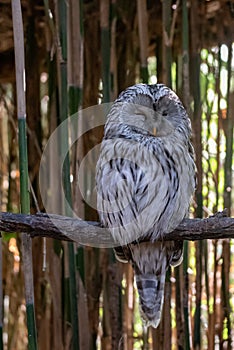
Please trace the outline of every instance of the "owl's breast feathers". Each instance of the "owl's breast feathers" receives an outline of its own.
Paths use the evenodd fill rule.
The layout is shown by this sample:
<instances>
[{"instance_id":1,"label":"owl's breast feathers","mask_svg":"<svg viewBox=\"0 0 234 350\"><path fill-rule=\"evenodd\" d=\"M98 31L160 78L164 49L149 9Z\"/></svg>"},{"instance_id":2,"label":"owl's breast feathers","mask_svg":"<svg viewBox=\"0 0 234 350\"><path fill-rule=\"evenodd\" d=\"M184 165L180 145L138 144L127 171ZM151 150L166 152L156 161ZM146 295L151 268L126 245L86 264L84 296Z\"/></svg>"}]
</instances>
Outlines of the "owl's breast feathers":
<instances>
[{"instance_id":1,"label":"owl's breast feathers","mask_svg":"<svg viewBox=\"0 0 234 350\"><path fill-rule=\"evenodd\" d=\"M180 133L176 131L171 137L158 138L151 135L141 133L131 127L124 126L115 134L106 135L102 143L101 152L102 156L99 160L97 168L97 180L98 208L102 223L111 229L113 235L120 245L129 243L136 239L143 239L147 237L152 241L177 227L187 213L195 185L194 177L195 169L193 157L189 150L189 143L180 138Z\"/></svg>"}]
</instances>

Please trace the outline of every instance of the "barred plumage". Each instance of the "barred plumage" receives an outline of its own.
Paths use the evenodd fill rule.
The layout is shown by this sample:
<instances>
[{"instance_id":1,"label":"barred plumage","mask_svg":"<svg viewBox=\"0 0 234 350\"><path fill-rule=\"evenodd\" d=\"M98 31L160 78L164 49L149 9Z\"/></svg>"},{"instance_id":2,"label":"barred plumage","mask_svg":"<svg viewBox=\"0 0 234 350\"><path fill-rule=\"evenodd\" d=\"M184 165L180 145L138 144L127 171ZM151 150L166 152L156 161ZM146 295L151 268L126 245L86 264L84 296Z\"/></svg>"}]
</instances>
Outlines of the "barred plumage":
<instances>
[{"instance_id":1,"label":"barred plumage","mask_svg":"<svg viewBox=\"0 0 234 350\"><path fill-rule=\"evenodd\" d=\"M190 121L182 104L174 92L162 84L151 85L143 84L138 84L123 91L113 105L107 119L99 160L97 164L96 184L97 188L97 206L102 225L109 228L116 242L116 257L125 262L130 261L134 269L139 293L142 316L146 324L157 327L160 321L163 298L166 271L169 265L175 265L181 262L183 242L159 242L157 238L163 238L169 232L176 228L188 212L191 197L195 188L195 169L193 148L190 142L191 132Z\"/></svg>"}]
</instances>

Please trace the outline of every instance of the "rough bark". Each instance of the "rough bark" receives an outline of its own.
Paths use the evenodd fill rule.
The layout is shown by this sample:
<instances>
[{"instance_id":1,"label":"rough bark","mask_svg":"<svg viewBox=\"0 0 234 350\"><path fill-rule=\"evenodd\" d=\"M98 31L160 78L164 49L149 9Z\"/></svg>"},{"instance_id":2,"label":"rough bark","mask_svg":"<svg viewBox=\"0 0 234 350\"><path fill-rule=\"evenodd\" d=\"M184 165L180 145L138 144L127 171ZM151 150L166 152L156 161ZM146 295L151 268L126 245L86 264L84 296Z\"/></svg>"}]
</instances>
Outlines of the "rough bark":
<instances>
[{"instance_id":1,"label":"rough bark","mask_svg":"<svg viewBox=\"0 0 234 350\"><path fill-rule=\"evenodd\" d=\"M106 247L110 247L114 242L108 230L101 227L100 223L91 221L85 221L53 214L39 214L35 215L17 214L5 212L0 212L0 231L6 232L26 232L32 237L41 236L49 238L54 238L60 240L74 241L84 245ZM172 232L167 234L163 239L166 240L190 240L215 239L234 238L234 218L227 217L225 211L216 213L215 215L205 219L186 219Z\"/></svg>"}]
</instances>

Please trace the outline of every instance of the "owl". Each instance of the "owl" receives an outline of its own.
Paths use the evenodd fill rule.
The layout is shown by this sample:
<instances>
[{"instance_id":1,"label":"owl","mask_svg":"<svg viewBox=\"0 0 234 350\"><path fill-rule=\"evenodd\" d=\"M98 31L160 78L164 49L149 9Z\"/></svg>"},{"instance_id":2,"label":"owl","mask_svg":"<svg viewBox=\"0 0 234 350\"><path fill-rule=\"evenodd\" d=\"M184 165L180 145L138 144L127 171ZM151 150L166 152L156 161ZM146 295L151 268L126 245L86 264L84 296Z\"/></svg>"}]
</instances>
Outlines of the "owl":
<instances>
[{"instance_id":1,"label":"owl","mask_svg":"<svg viewBox=\"0 0 234 350\"><path fill-rule=\"evenodd\" d=\"M175 266L182 262L183 246L183 241L164 241L165 236L178 226L188 213L191 198L195 189L195 174L194 151L190 140L191 136L191 124L185 109L177 95L170 89L162 84L149 85L145 84L136 84L122 92L112 106L107 118L96 171L97 208L102 226L109 229L115 243L114 249L117 258L122 262L130 262L133 266L139 297L139 304L142 318L146 326L152 326L156 328L160 322L163 303L166 272L169 266Z\"/></svg>"}]
</instances>

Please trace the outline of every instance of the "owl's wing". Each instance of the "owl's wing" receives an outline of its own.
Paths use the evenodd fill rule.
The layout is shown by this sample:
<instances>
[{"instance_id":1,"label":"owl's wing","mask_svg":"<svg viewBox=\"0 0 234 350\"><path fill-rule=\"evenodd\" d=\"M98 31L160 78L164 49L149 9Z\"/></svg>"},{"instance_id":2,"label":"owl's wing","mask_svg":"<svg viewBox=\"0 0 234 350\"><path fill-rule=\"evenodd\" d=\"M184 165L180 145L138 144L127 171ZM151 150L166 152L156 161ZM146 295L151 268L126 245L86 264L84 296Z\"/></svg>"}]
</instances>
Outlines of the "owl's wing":
<instances>
[{"instance_id":1,"label":"owl's wing","mask_svg":"<svg viewBox=\"0 0 234 350\"><path fill-rule=\"evenodd\" d=\"M140 199L144 199L144 196L147 192L147 186L149 185L142 180L145 176L143 172L136 163L128 159L120 157L113 157L113 159L98 164L97 179L97 207L102 225L110 228L113 236L120 245L124 245L136 239L135 233L128 231L133 231L133 227L138 226L138 218L142 205L143 201L139 202Z\"/></svg>"}]
</instances>

